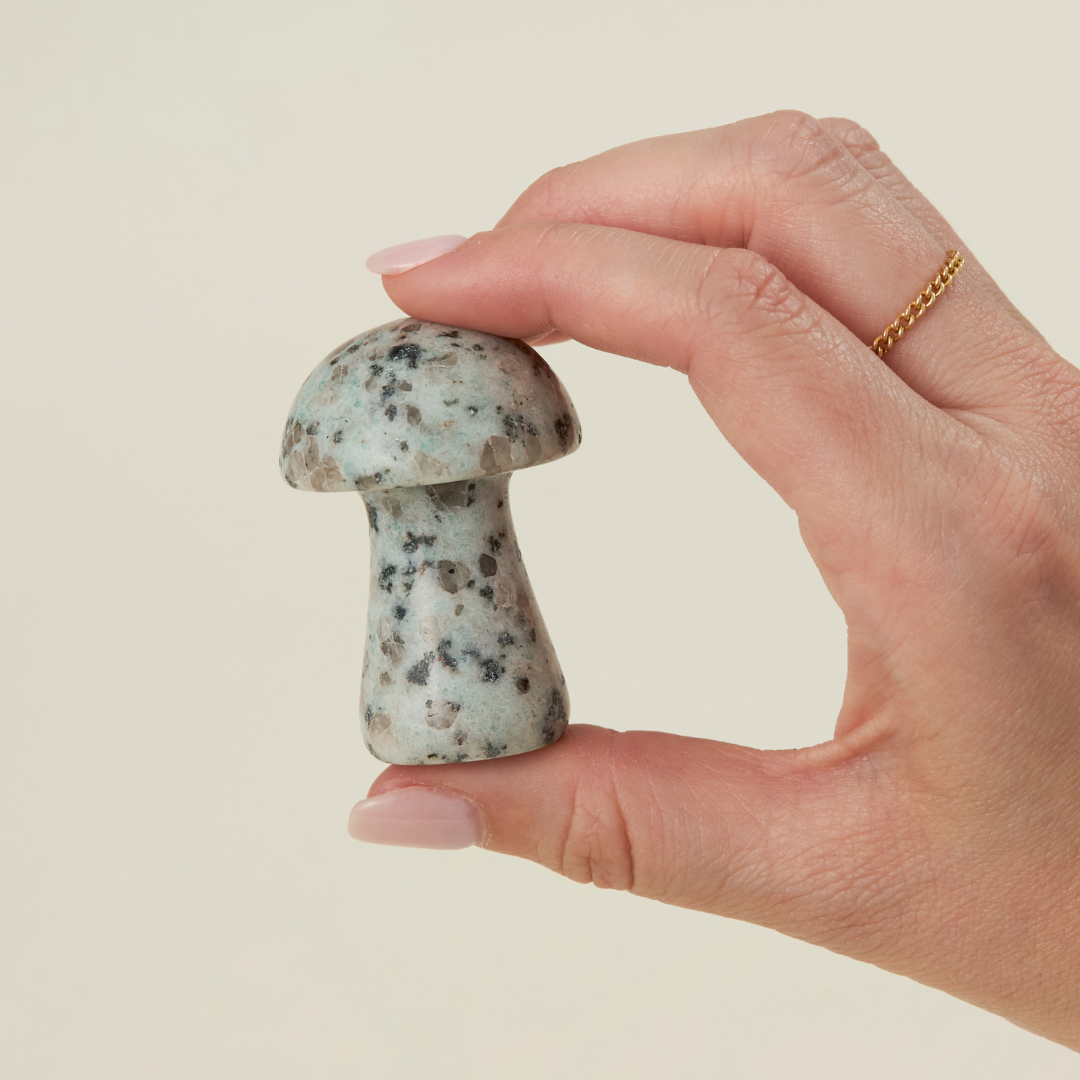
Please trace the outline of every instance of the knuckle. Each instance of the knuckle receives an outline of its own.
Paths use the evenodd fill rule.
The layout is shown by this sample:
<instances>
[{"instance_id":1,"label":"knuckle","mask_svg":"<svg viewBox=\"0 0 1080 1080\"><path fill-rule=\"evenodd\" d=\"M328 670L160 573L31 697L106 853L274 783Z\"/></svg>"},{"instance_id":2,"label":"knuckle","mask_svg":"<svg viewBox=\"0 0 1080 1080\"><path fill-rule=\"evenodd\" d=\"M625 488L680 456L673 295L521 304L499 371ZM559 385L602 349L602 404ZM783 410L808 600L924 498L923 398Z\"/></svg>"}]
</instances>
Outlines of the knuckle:
<instances>
[{"instance_id":1,"label":"knuckle","mask_svg":"<svg viewBox=\"0 0 1080 1080\"><path fill-rule=\"evenodd\" d=\"M745 249L721 249L707 262L686 302L691 306L684 317L686 350L683 366L699 396L789 393L794 379L800 383L805 409L819 413L823 421L834 416L850 430L849 403L828 380L806 374L805 356L831 354L840 344L823 311L790 282L785 275L761 255Z\"/></svg>"},{"instance_id":2,"label":"knuckle","mask_svg":"<svg viewBox=\"0 0 1080 1080\"><path fill-rule=\"evenodd\" d=\"M575 792L572 807L550 862L553 868L572 880L606 889L633 890L635 885L634 855L631 837L620 804L613 778L610 774L605 776L591 776L579 782Z\"/></svg>"},{"instance_id":3,"label":"knuckle","mask_svg":"<svg viewBox=\"0 0 1080 1080\"><path fill-rule=\"evenodd\" d=\"M852 119L840 117L825 118L821 122L823 129L857 157L862 154L880 151L880 144L867 129Z\"/></svg>"},{"instance_id":4,"label":"knuckle","mask_svg":"<svg viewBox=\"0 0 1080 1080\"><path fill-rule=\"evenodd\" d=\"M706 269L699 291L702 297L701 303L715 305L714 295L721 297L728 315L733 307L736 315L741 320L754 319L791 330L799 329L799 322L807 322L807 300L775 266L762 256L747 250L728 252L729 258L714 258Z\"/></svg>"},{"instance_id":5,"label":"knuckle","mask_svg":"<svg viewBox=\"0 0 1080 1080\"><path fill-rule=\"evenodd\" d=\"M532 183L515 201L503 220L518 220L546 219L552 215L552 210L564 200L571 185L571 178L575 166L571 164L557 166L543 174Z\"/></svg>"},{"instance_id":6,"label":"knuckle","mask_svg":"<svg viewBox=\"0 0 1080 1080\"><path fill-rule=\"evenodd\" d=\"M801 146L821 140L825 133L824 127L819 119L801 110L778 110L766 118L770 121L766 129L773 141L781 145L791 144Z\"/></svg>"},{"instance_id":7,"label":"knuckle","mask_svg":"<svg viewBox=\"0 0 1080 1080\"><path fill-rule=\"evenodd\" d=\"M799 182L834 189L841 197L863 190L869 181L841 141L835 137L821 121L805 113L797 112L781 112L768 117L752 149L752 157L765 179L781 183Z\"/></svg>"}]
</instances>

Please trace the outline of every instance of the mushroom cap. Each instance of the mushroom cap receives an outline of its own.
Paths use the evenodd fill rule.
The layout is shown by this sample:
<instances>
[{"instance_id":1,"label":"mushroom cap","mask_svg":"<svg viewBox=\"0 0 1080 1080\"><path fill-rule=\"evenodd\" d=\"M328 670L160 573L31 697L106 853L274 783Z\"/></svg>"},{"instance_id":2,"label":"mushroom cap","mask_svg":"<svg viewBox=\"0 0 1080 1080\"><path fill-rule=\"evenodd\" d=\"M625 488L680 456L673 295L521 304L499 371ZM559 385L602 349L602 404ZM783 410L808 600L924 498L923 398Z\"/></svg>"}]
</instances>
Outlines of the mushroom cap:
<instances>
[{"instance_id":1,"label":"mushroom cap","mask_svg":"<svg viewBox=\"0 0 1080 1080\"><path fill-rule=\"evenodd\" d=\"M292 487L318 491L368 491L447 483L503 473L561 458L579 446L582 432L574 407L555 373L533 349L522 342L405 317L375 328L340 345L317 366L300 389L285 426L280 461L283 476Z\"/></svg>"}]
</instances>

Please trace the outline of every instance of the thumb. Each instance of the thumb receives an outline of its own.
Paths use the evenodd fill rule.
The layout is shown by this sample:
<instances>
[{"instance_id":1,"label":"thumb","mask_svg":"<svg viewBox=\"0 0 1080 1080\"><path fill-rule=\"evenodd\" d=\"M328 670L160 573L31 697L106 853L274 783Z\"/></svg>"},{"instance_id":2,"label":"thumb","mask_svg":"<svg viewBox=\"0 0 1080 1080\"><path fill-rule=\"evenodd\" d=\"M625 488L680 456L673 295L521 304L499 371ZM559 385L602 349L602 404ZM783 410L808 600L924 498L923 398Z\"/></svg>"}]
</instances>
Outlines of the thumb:
<instances>
[{"instance_id":1,"label":"thumb","mask_svg":"<svg viewBox=\"0 0 1080 1080\"><path fill-rule=\"evenodd\" d=\"M890 886L874 869L892 866L888 836L871 823L896 819L873 805L886 798L880 772L850 743L836 741L802 751L763 751L705 740L647 731L620 732L574 724L559 742L541 751L488 761L432 766L392 766L380 776L350 817L350 833L363 841L426 847L464 847L474 843L498 852L531 859L574 880L627 891L664 902L752 921L850 953L852 924L871 925L866 908L878 893L883 904L896 901Z\"/></svg>"}]
</instances>

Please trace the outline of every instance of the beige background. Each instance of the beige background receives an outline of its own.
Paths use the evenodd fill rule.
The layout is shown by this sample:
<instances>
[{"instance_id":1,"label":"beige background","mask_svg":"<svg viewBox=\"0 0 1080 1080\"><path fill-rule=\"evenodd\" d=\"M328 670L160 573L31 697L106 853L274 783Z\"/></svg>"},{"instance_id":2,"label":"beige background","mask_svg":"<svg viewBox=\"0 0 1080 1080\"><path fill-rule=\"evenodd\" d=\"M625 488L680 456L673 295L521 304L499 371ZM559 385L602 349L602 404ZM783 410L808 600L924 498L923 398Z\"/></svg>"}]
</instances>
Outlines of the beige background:
<instances>
[{"instance_id":1,"label":"beige background","mask_svg":"<svg viewBox=\"0 0 1080 1080\"><path fill-rule=\"evenodd\" d=\"M521 188L548 168L638 137L714 125L783 106L858 117L949 216L1015 300L1065 354L1077 356L1076 5L654 2L258 3L235 0L9 3L0 11L0 442L4 456L0 801L0 1074L11 1077L628 1078L1073 1077L1080 1058L934 991L760 929L574 885L531 865L477 851L434 853L360 847L345 836L346 812L379 771L362 747L356 714L368 564L361 501L295 494L278 479L275 448L292 396L314 363L340 340L396 314L361 262L371 250L420 236L488 228ZM773 747L815 742L830 734L844 675L843 626L799 541L794 517L720 439L679 376L569 345L546 351L575 398L587 435L579 455L514 480L516 518L532 579L568 677L575 720L705 735Z\"/></svg>"}]
</instances>

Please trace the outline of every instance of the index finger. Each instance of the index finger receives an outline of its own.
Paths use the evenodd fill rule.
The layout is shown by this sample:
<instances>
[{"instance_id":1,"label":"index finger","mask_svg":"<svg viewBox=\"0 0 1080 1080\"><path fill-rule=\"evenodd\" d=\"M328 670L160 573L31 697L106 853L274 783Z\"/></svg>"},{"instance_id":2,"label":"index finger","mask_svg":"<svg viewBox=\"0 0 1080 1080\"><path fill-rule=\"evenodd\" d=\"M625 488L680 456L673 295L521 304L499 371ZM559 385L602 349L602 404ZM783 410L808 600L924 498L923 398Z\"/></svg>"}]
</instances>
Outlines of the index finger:
<instances>
[{"instance_id":1,"label":"index finger","mask_svg":"<svg viewBox=\"0 0 1080 1080\"><path fill-rule=\"evenodd\" d=\"M924 443L911 428L948 422L907 387L861 343L759 255L740 249L715 248L599 226L529 223L480 234L448 254L383 282L393 301L413 316L453 325L471 326L507 336L535 338L556 330L598 349L684 370L707 410L738 451L809 521L824 513L848 521L867 507L866 494L885 480L888 472L911 464L880 452L883 441Z\"/></svg>"}]
</instances>

